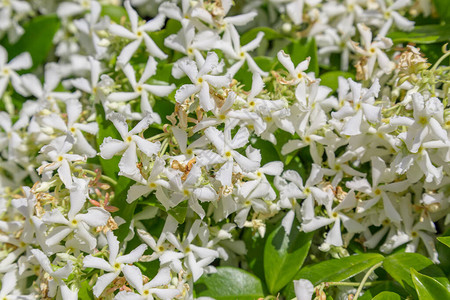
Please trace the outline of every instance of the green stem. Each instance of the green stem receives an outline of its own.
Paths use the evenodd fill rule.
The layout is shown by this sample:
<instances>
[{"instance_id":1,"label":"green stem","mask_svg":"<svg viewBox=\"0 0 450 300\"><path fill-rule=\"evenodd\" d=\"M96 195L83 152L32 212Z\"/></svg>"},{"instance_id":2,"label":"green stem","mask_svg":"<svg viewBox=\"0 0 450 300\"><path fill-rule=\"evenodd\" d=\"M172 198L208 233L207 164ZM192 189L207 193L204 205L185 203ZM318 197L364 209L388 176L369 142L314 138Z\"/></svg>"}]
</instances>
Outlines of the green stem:
<instances>
[{"instance_id":1,"label":"green stem","mask_svg":"<svg viewBox=\"0 0 450 300\"><path fill-rule=\"evenodd\" d=\"M329 286L358 286L362 283L358 282L326 282L326 285ZM366 281L365 286L372 286L386 282L388 281L373 281L371 282L367 282Z\"/></svg>"},{"instance_id":2,"label":"green stem","mask_svg":"<svg viewBox=\"0 0 450 300\"><path fill-rule=\"evenodd\" d=\"M170 134L171 133L165 132L158 134L153 136L149 138L147 138L148 141L152 141L158 139L162 137L164 137Z\"/></svg>"},{"instance_id":3,"label":"green stem","mask_svg":"<svg viewBox=\"0 0 450 300\"><path fill-rule=\"evenodd\" d=\"M115 186L117 185L117 181L116 181L113 179L105 175L101 175L100 178L111 183L111 184ZM85 173L89 174L95 177L96 176L98 176L96 175L98 174L93 171L85 169L83 169L82 172Z\"/></svg>"},{"instance_id":4,"label":"green stem","mask_svg":"<svg viewBox=\"0 0 450 300\"><path fill-rule=\"evenodd\" d=\"M382 265L383 263L384 262L379 262L381 263L376 264L368 270L368 271L365 275L358 288L353 299L353 300L357 300L362 290L365 285L367 280L369 277L374 271L376 269Z\"/></svg>"},{"instance_id":5,"label":"green stem","mask_svg":"<svg viewBox=\"0 0 450 300\"><path fill-rule=\"evenodd\" d=\"M442 61L449 56L450 56L450 51L447 51L446 48L447 44L446 43L443 47L443 49L444 55L440 57L436 63L435 63L431 69L432 72L434 72Z\"/></svg>"}]
</instances>

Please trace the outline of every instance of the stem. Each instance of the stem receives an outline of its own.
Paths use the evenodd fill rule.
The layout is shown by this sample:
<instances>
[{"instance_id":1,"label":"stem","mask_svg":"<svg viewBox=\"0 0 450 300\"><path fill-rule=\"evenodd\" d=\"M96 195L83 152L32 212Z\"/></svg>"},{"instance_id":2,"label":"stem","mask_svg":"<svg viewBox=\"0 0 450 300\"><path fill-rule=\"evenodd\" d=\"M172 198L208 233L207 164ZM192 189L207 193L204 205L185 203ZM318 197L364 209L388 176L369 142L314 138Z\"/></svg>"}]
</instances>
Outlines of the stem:
<instances>
[{"instance_id":1,"label":"stem","mask_svg":"<svg viewBox=\"0 0 450 300\"><path fill-rule=\"evenodd\" d=\"M450 51L447 51L446 48L447 44L446 43L443 47L443 49L444 55L440 57L436 63L435 63L431 69L431 71L433 71L434 72L442 61L449 56L450 56Z\"/></svg>"},{"instance_id":2,"label":"stem","mask_svg":"<svg viewBox=\"0 0 450 300\"><path fill-rule=\"evenodd\" d=\"M111 183L111 184L115 186L117 185L117 181L116 181L113 179L105 175L101 175L100 178ZM85 173L89 174L95 177L96 176L98 176L96 175L98 174L93 171L85 169L83 169L82 172Z\"/></svg>"},{"instance_id":3,"label":"stem","mask_svg":"<svg viewBox=\"0 0 450 300\"><path fill-rule=\"evenodd\" d=\"M160 155L163 155L165 152L169 144L169 142L167 138L162 142L161 150L160 151Z\"/></svg>"},{"instance_id":4,"label":"stem","mask_svg":"<svg viewBox=\"0 0 450 300\"><path fill-rule=\"evenodd\" d=\"M358 286L362 283L358 282L327 282L325 283L329 286ZM366 281L365 286L372 286L386 282L388 281L373 281L371 282L367 282Z\"/></svg>"},{"instance_id":5,"label":"stem","mask_svg":"<svg viewBox=\"0 0 450 300\"><path fill-rule=\"evenodd\" d=\"M379 262L381 263L376 264L368 270L368 271L365 275L359 286L353 299L353 300L357 300L363 288L366 283L367 280L374 270L381 266L383 262Z\"/></svg>"},{"instance_id":6,"label":"stem","mask_svg":"<svg viewBox=\"0 0 450 300\"><path fill-rule=\"evenodd\" d=\"M152 141L162 137L164 137L170 134L171 133L165 132L158 134L153 136L149 138L147 138L148 141Z\"/></svg>"}]
</instances>

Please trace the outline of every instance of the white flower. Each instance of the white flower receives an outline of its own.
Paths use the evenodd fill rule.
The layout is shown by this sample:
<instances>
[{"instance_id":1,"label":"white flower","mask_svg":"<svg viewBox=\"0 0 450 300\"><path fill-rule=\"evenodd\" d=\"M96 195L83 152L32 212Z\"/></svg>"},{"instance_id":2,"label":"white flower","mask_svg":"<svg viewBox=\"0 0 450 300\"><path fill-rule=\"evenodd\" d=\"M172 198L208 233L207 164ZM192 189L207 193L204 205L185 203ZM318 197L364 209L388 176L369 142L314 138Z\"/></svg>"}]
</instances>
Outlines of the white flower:
<instances>
[{"instance_id":1,"label":"white flower","mask_svg":"<svg viewBox=\"0 0 450 300\"><path fill-rule=\"evenodd\" d=\"M151 115L148 115L141 120L131 131L128 131L128 125L123 117L119 114L115 113L110 116L111 121L117 129L123 140L122 141L109 137L105 138L103 142L100 146L100 156L105 159L110 159L119 152L125 151L119 163L120 173L119 175L123 174L137 179L137 181L142 181L142 176L136 165L138 160L136 152L137 149L149 157L151 157L159 151L160 147L159 142L155 143L148 141L142 137L137 135L149 127L154 121Z\"/></svg>"},{"instance_id":2,"label":"white flower","mask_svg":"<svg viewBox=\"0 0 450 300\"><path fill-rule=\"evenodd\" d=\"M378 62L379 67L383 70L384 73L388 74L394 69L395 65L388 57L383 50L391 48L393 44L391 39L383 37L378 38L372 42L372 33L369 27L361 23L356 25L360 33L362 42L364 48L359 46L355 43L353 43L354 50L359 54L367 58L367 62L364 66L364 79L366 80L372 77L373 72L375 67L375 63Z\"/></svg>"},{"instance_id":3,"label":"white flower","mask_svg":"<svg viewBox=\"0 0 450 300\"><path fill-rule=\"evenodd\" d=\"M151 32L156 31L162 28L165 20L165 16L160 14L141 26L137 26L139 20L137 12L132 8L129 0L125 0L124 4L131 24L131 31L130 31L122 26L115 24L111 24L108 29L113 34L133 41L123 48L120 54L117 58L117 63L121 66L125 66L129 61L142 42L144 42L147 50L151 55L161 59L167 58L166 54L160 50L153 40L150 37L147 32Z\"/></svg>"},{"instance_id":4,"label":"white flower","mask_svg":"<svg viewBox=\"0 0 450 300\"><path fill-rule=\"evenodd\" d=\"M48 145L42 147L41 152L51 159L53 163L48 163L41 165L38 169L39 174L57 169L59 175L61 180L66 186L68 188L70 188L72 184L71 165L70 163L74 161L84 161L85 157L79 155L67 153L72 149L74 141L72 136L68 135L69 136L62 136L55 139Z\"/></svg>"},{"instance_id":5,"label":"white flower","mask_svg":"<svg viewBox=\"0 0 450 300\"><path fill-rule=\"evenodd\" d=\"M385 20L383 25L378 34L380 36L386 36L393 23L400 29L404 31L411 31L414 27L415 22L409 20L400 14L395 10L399 10L411 5L411 0L397 0L387 8L385 1L378 1L379 5L380 3L381 12L383 15Z\"/></svg>"},{"instance_id":6,"label":"white flower","mask_svg":"<svg viewBox=\"0 0 450 300\"><path fill-rule=\"evenodd\" d=\"M90 251L94 249L97 245L97 241L90 231L91 226L92 227L104 226L111 215L107 211L100 207L89 207L86 214L80 214L81 211L86 201L87 193L87 187L88 183L86 180L74 178L74 183L70 191L70 209L67 214L67 218L56 208L49 212L46 212L42 219L47 224L60 224L63 226L56 226L51 230L46 239L46 244L50 247L58 244L71 233L74 232L76 238L84 242L88 247L84 247L79 243L82 249Z\"/></svg>"},{"instance_id":7,"label":"white flower","mask_svg":"<svg viewBox=\"0 0 450 300\"><path fill-rule=\"evenodd\" d=\"M143 278L142 273L139 268L131 265L124 266L122 271L129 284L136 289L137 293L129 292L122 291L116 295L115 299L120 300L133 300L137 299L148 300L152 300L155 298L152 296L157 296L158 299L167 300L175 298L181 292L175 288L164 288L171 282L170 269L168 268L161 268L155 277L147 283L143 285Z\"/></svg>"},{"instance_id":8,"label":"white flower","mask_svg":"<svg viewBox=\"0 0 450 300\"><path fill-rule=\"evenodd\" d=\"M32 65L32 60L30 55L28 52L22 53L14 58L7 64L8 55L5 49L0 45L0 97L2 97L5 91L10 80L15 90L23 95L23 89L24 89L21 85L21 80L19 76L16 71L30 68Z\"/></svg>"},{"instance_id":9,"label":"white flower","mask_svg":"<svg viewBox=\"0 0 450 300\"><path fill-rule=\"evenodd\" d=\"M109 249L109 256L108 261L91 255L86 256L83 261L83 266L86 268L93 268L103 270L108 272L98 278L96 283L93 288L93 292L96 297L99 297L107 286L116 278L117 278L124 268L125 264L132 264L140 259L147 248L146 244L142 244L126 255L119 255L119 241L112 231L108 231L106 235Z\"/></svg>"},{"instance_id":10,"label":"white flower","mask_svg":"<svg viewBox=\"0 0 450 300\"><path fill-rule=\"evenodd\" d=\"M149 93L160 97L164 97L170 94L175 88L175 84L167 85L154 85L146 84L150 77L154 76L156 73L157 64L153 57L150 56L148 60L143 73L139 81L137 83L136 78L135 71L130 64L127 64L121 68L129 80L134 92L114 92L108 95L106 99L107 101L116 102L123 102L132 100L140 97L141 101L140 102L141 112L144 114L154 114L149 102Z\"/></svg>"},{"instance_id":11,"label":"white flower","mask_svg":"<svg viewBox=\"0 0 450 300\"><path fill-rule=\"evenodd\" d=\"M235 150L244 147L249 141L249 133L247 127L241 127L232 139L231 136L231 130L230 126L225 126L224 134L215 128L210 127L205 130L205 134L207 137L215 147L218 154L211 152L208 153L202 152L205 156L205 161L208 156L211 158L208 164L224 163L216 174L216 179L220 181L225 186L231 186L231 179L235 162L241 167L243 171L255 171L259 166L259 162L246 157Z\"/></svg>"},{"instance_id":12,"label":"white flower","mask_svg":"<svg viewBox=\"0 0 450 300\"><path fill-rule=\"evenodd\" d=\"M54 271L47 256L41 250L37 249L32 249L31 251L34 256L38 261L44 271L48 273L51 278L48 283L49 287L48 296L51 297L56 297L57 288L59 287L62 296L64 300L68 299L72 300L77 298L78 291L69 289L63 280L68 278L72 271L72 262L69 260L65 266Z\"/></svg>"},{"instance_id":13,"label":"white flower","mask_svg":"<svg viewBox=\"0 0 450 300\"><path fill-rule=\"evenodd\" d=\"M372 157L372 187L366 179L360 179L356 178L352 181L346 183L346 187L365 193L370 199L361 202L358 206L357 212L364 212L376 204L382 198L385 213L391 221L399 223L402 220L393 203L388 195L388 192L401 192L408 188L410 182L406 180L396 182L392 182L392 173L386 166L385 162L380 157Z\"/></svg>"},{"instance_id":14,"label":"white flower","mask_svg":"<svg viewBox=\"0 0 450 300\"><path fill-rule=\"evenodd\" d=\"M255 39L243 46L240 45L240 37L237 31L234 26L229 26L229 30L225 31L222 39L216 45L217 48L223 51L226 56L231 59L237 60L239 61L229 68L228 73L232 78L235 75L245 62L247 62L248 67L252 73L257 73L263 76L268 76L268 73L263 71L255 62L248 52L255 50L260 44L264 36L263 32L258 33Z\"/></svg>"},{"instance_id":15,"label":"white flower","mask_svg":"<svg viewBox=\"0 0 450 300\"><path fill-rule=\"evenodd\" d=\"M225 87L230 84L231 80L230 76L217 76L208 74L217 68L219 64L219 59L216 53L212 52L208 52L207 56L199 70L197 64L188 58L177 61L172 71L172 75L177 78L181 77L180 71L188 76L192 83L193 84L185 84L178 89L175 96L176 101L180 104L193 95L198 93L200 105L205 111L209 111L213 109L215 105L214 101L210 96L210 85L217 88Z\"/></svg>"},{"instance_id":16,"label":"white flower","mask_svg":"<svg viewBox=\"0 0 450 300\"><path fill-rule=\"evenodd\" d=\"M311 57L307 57L305 61L300 62L295 68L289 54L287 54L282 50L280 51L279 51L277 55L278 59L283 66L287 69L292 78L293 79L287 83L295 85L301 82L306 80L311 81L311 80L305 72L308 68Z\"/></svg>"},{"instance_id":17,"label":"white flower","mask_svg":"<svg viewBox=\"0 0 450 300\"><path fill-rule=\"evenodd\" d=\"M96 135L98 131L98 126L97 122L83 123L76 123L83 111L82 104L76 99L70 99L66 101L67 123L57 114L52 114L43 118L42 121L44 125L60 130L73 137L74 139L74 144L73 146L74 150L89 157L94 157L97 153L95 149L90 145L84 136L82 132L83 131L93 135Z\"/></svg>"}]
</instances>

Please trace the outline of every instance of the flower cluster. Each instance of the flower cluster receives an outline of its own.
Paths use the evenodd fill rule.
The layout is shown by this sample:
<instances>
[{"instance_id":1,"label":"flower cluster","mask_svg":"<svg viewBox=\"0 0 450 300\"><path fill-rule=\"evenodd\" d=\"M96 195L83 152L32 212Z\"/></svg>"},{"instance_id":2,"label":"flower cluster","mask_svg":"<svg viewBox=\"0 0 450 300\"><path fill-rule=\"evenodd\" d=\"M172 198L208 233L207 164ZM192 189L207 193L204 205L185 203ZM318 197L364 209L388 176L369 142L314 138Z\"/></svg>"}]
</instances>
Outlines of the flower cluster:
<instances>
[{"instance_id":1,"label":"flower cluster","mask_svg":"<svg viewBox=\"0 0 450 300\"><path fill-rule=\"evenodd\" d=\"M59 29L54 38L53 61L35 69L36 58L26 51L8 59L8 47L0 46L0 235L0 272L2 279L0 297L76 299L92 287L94 297L109 299L193 299L195 282L204 274L214 273L218 265L245 266L247 250L241 234L247 232L262 240L270 224L280 222L285 231L317 232L318 249L335 257L347 255L346 247L356 240L363 248L378 249L386 255L404 244L407 252L425 251L434 262L440 262L435 246L436 223L449 223L448 185L450 178L450 116L447 103L450 74L437 63L432 67L413 45L394 53L392 40L387 35L390 29L411 30L415 24L404 16L413 1L357 0L336 1L270 0L269 7L284 15L281 30L288 36L316 38L318 57L302 57L272 45L276 58L262 59L254 54L267 46L263 30L252 35L241 34L250 25L264 20L258 0L234 12L232 1L153 1L151 18L141 19L136 8L144 15L147 1L125 1L117 19L111 10L115 1L80 0L65 2L8 0L0 4L0 31L13 44L23 34L22 21L35 15L56 12ZM330 57L340 54L342 70L348 70L351 61L355 62L356 77L337 77L336 89L322 84L313 64L331 65ZM298 299L310 299L314 289L309 281L295 282ZM414 14L429 14L429 2L419 1Z\"/></svg>"}]
</instances>

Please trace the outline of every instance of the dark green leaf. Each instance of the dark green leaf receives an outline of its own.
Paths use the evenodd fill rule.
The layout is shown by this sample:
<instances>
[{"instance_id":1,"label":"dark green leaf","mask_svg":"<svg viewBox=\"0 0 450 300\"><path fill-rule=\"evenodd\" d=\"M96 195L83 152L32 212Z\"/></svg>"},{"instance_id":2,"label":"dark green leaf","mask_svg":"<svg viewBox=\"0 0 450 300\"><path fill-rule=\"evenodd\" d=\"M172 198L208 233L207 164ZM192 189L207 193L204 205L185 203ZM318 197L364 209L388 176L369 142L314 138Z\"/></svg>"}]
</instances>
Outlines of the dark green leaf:
<instances>
[{"instance_id":1,"label":"dark green leaf","mask_svg":"<svg viewBox=\"0 0 450 300\"><path fill-rule=\"evenodd\" d=\"M251 41L256 38L257 34L260 32L264 32L264 39L267 40L271 40L275 39L284 38L284 35L281 34L277 31L271 28L267 27L255 27L257 28L253 28L250 30L241 35L240 41L242 46L245 45Z\"/></svg>"},{"instance_id":2,"label":"dark green leaf","mask_svg":"<svg viewBox=\"0 0 450 300\"><path fill-rule=\"evenodd\" d=\"M376 253L365 253L367 254L362 254L324 261L314 265L309 265L304 267L296 274L294 279L307 279L311 281L314 286L315 286L322 282L339 282L354 276L380 262L385 258L381 255ZM295 297L295 295L292 282L285 290L285 294L288 299Z\"/></svg>"},{"instance_id":3,"label":"dark green leaf","mask_svg":"<svg viewBox=\"0 0 450 300\"><path fill-rule=\"evenodd\" d=\"M338 86L338 77L350 78L354 80L355 78L354 74L348 72L340 71L330 71L332 72L327 72L320 76L321 81L320 84L326 86L330 87L333 91L337 90Z\"/></svg>"},{"instance_id":4,"label":"dark green leaf","mask_svg":"<svg viewBox=\"0 0 450 300\"><path fill-rule=\"evenodd\" d=\"M302 265L308 253L314 233L307 233L301 232L293 225L291 231L288 235L285 231L284 227L280 226L271 233L266 241L264 249L264 268L266 283L271 294L274 295L291 281Z\"/></svg>"},{"instance_id":5,"label":"dark green leaf","mask_svg":"<svg viewBox=\"0 0 450 300\"><path fill-rule=\"evenodd\" d=\"M232 267L217 267L217 273L204 275L195 283L194 288L197 297L211 297L217 300L250 300L257 299L264 296L262 285L260 280L252 274L240 269Z\"/></svg>"},{"instance_id":6,"label":"dark green leaf","mask_svg":"<svg viewBox=\"0 0 450 300\"><path fill-rule=\"evenodd\" d=\"M448 25L429 25L417 26L410 32L392 32L387 36L392 39L394 43L407 42L417 43L422 44L428 44L440 42L444 42L450 40L450 24Z\"/></svg>"},{"instance_id":7,"label":"dark green leaf","mask_svg":"<svg viewBox=\"0 0 450 300\"><path fill-rule=\"evenodd\" d=\"M394 281L384 281L384 282L374 286L367 290L366 290L362 296L357 299L362 300L370 300L381 293L387 291L400 295L402 299L407 297L409 295L400 285L400 284Z\"/></svg>"},{"instance_id":8,"label":"dark green leaf","mask_svg":"<svg viewBox=\"0 0 450 300\"><path fill-rule=\"evenodd\" d=\"M439 16L441 20L448 24L450 23L450 7L448 1L449 0L433 0L434 4L436 8L436 11Z\"/></svg>"},{"instance_id":9,"label":"dark green leaf","mask_svg":"<svg viewBox=\"0 0 450 300\"><path fill-rule=\"evenodd\" d=\"M383 267L389 274L391 276L405 288L411 292L411 288L414 288L414 285L412 281L410 272L410 268L414 268L422 273L433 277L440 282L445 286L449 286L448 280L440 268L433 264L431 260L424 256L416 253L397 253L387 257L383 263Z\"/></svg>"},{"instance_id":10,"label":"dark green leaf","mask_svg":"<svg viewBox=\"0 0 450 300\"><path fill-rule=\"evenodd\" d=\"M8 53L8 58L10 59L24 52L27 52L31 55L33 63L31 70L35 68L44 62L53 46L53 38L60 26L60 21L56 15L46 15L42 16L38 16L32 19L26 24L24 26L25 33L21 37L15 44L3 43Z\"/></svg>"},{"instance_id":11,"label":"dark green leaf","mask_svg":"<svg viewBox=\"0 0 450 300\"><path fill-rule=\"evenodd\" d=\"M413 282L420 300L433 300L450 299L450 292L443 285L433 278L419 273L414 269L410 267L411 277Z\"/></svg>"},{"instance_id":12,"label":"dark green leaf","mask_svg":"<svg viewBox=\"0 0 450 300\"><path fill-rule=\"evenodd\" d=\"M397 294L393 292L385 291L378 294L378 295L373 298L373 300L401 300L401 297Z\"/></svg>"},{"instance_id":13,"label":"dark green leaf","mask_svg":"<svg viewBox=\"0 0 450 300\"><path fill-rule=\"evenodd\" d=\"M127 236L129 232L129 228L131 220L133 217L137 202L136 200L130 204L126 201L128 189L135 182L130 179L126 177L120 176L115 187L115 193L114 197L109 204L118 208L119 210L112 215L115 216L119 216L126 221L116 230L114 232L120 242L123 242Z\"/></svg>"},{"instance_id":14,"label":"dark green leaf","mask_svg":"<svg viewBox=\"0 0 450 300\"><path fill-rule=\"evenodd\" d=\"M439 239L437 240L444 244L448 247L450 247L450 236L442 236L444 237L440 237L436 238Z\"/></svg>"}]
</instances>

